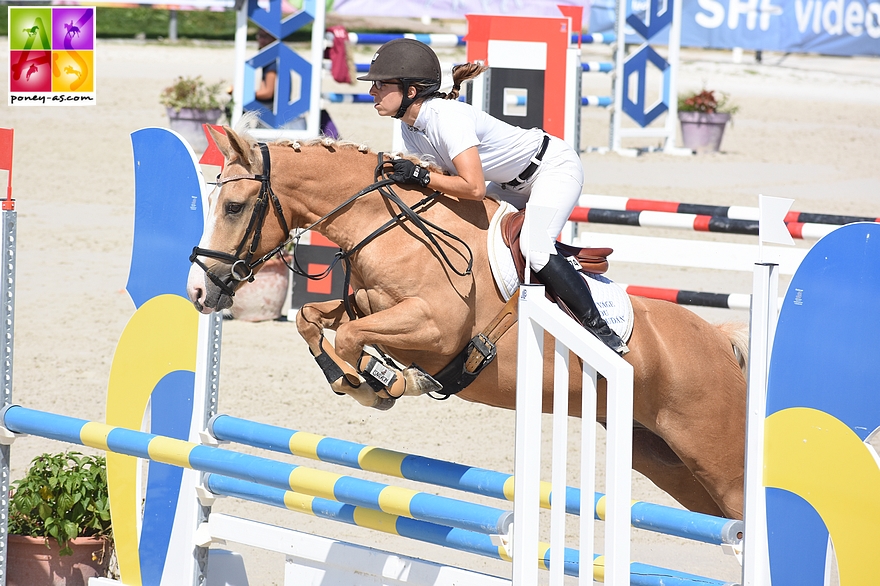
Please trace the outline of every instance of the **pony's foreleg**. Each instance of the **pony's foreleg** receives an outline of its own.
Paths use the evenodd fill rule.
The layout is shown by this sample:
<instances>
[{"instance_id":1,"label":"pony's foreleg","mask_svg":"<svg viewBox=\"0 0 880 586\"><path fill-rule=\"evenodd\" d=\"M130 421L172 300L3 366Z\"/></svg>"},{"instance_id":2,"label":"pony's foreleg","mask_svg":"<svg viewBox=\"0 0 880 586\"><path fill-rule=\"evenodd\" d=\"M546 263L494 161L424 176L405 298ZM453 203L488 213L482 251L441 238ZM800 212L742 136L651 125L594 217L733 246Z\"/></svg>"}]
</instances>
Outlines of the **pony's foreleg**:
<instances>
[{"instance_id":1,"label":"pony's foreleg","mask_svg":"<svg viewBox=\"0 0 880 586\"><path fill-rule=\"evenodd\" d=\"M334 300L325 302L305 305L299 311L296 319L298 331L308 345L311 352L335 393L341 395L349 395L361 404L365 406L386 410L394 405L395 399L388 397L381 397L367 385L362 382L356 370L349 364L338 356L333 346L324 336L324 329L335 330L342 324L348 321L342 300Z\"/></svg>"},{"instance_id":2,"label":"pony's foreleg","mask_svg":"<svg viewBox=\"0 0 880 586\"><path fill-rule=\"evenodd\" d=\"M364 351L365 345L389 348L405 348L410 351L427 352L434 354L452 354L456 349L440 329L429 304L419 298L409 298L389 308L356 320L346 322L338 327L335 345L338 355L348 363L364 366L366 373L376 361L366 361ZM396 376L394 382L387 382L391 377L379 377L386 386L385 393L393 397L404 395L415 396L439 390L440 386L431 376L416 367L408 367L401 371L390 369Z\"/></svg>"}]
</instances>

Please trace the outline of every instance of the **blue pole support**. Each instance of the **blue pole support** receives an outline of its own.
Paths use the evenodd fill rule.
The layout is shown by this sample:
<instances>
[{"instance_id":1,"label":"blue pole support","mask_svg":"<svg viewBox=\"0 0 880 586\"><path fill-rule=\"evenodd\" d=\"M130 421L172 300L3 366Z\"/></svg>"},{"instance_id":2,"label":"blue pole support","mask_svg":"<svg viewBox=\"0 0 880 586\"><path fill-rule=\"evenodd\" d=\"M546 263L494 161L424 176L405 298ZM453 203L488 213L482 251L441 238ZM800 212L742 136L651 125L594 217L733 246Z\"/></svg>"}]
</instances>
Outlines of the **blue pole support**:
<instances>
[{"instance_id":1,"label":"blue pole support","mask_svg":"<svg viewBox=\"0 0 880 586\"><path fill-rule=\"evenodd\" d=\"M332 103L374 103L373 97L369 94L359 94L337 93L324 93L322 97Z\"/></svg>"},{"instance_id":2,"label":"blue pole support","mask_svg":"<svg viewBox=\"0 0 880 586\"><path fill-rule=\"evenodd\" d=\"M585 96L581 98L581 106L590 106L607 107L613 105L613 97L605 96Z\"/></svg>"}]
</instances>

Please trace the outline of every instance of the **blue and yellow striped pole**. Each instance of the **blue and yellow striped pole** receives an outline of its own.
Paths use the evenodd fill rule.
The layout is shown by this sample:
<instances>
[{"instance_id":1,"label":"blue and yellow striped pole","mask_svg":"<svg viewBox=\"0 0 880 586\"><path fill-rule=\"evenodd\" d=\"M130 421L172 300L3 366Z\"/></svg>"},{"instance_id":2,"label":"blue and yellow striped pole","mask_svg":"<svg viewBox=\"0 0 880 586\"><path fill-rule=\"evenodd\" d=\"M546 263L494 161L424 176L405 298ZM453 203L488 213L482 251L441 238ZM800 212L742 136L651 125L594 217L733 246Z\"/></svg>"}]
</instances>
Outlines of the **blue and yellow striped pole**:
<instances>
[{"instance_id":1,"label":"blue and yellow striped pole","mask_svg":"<svg viewBox=\"0 0 880 586\"><path fill-rule=\"evenodd\" d=\"M502 549L492 544L488 535L397 516L345 504L334 501L264 486L220 475L210 474L205 481L207 488L214 494L233 497L256 502L408 538L482 556L510 562L510 558ZM631 584L637 586L730 586L728 583L645 564L634 562L631 566ZM579 551L566 547L564 555L564 574L575 577L579 575ZM542 569L549 569L552 557L548 543L539 543L537 562ZM604 556L594 555L593 572L594 580L602 582L604 578Z\"/></svg>"},{"instance_id":2,"label":"blue and yellow striped pole","mask_svg":"<svg viewBox=\"0 0 880 586\"><path fill-rule=\"evenodd\" d=\"M0 420L6 428L15 433L25 433L146 459L176 466L229 476L285 490L291 490L393 514L488 534L507 534L512 518L512 512L477 504L355 478L175 439L12 405L0 412Z\"/></svg>"},{"instance_id":3,"label":"blue and yellow striped pole","mask_svg":"<svg viewBox=\"0 0 880 586\"><path fill-rule=\"evenodd\" d=\"M412 519L291 491L280 490L217 474L208 474L205 479L205 486L215 495L233 497L256 502L379 531L492 558L511 561L502 548L493 545L489 535Z\"/></svg>"},{"instance_id":4,"label":"blue and yellow striped pole","mask_svg":"<svg viewBox=\"0 0 880 586\"><path fill-rule=\"evenodd\" d=\"M194 443L41 411L11 405L0 411L0 422L11 432L38 436L210 473L214 490L221 494L222 475L240 481L233 495L341 521L351 519L354 524L431 542L481 554L500 559L508 559L495 547L486 545L487 533L507 533L512 515L506 511L302 467ZM727 583L633 562L632 584L639 586L690 586L697 584L712 586L727 586ZM563 560L566 575L578 575L579 552L566 547ZM541 544L537 559L542 568L549 569L551 557L549 544ZM600 581L603 575L602 556L594 556L594 577Z\"/></svg>"},{"instance_id":5,"label":"blue and yellow striped pole","mask_svg":"<svg viewBox=\"0 0 880 586\"><path fill-rule=\"evenodd\" d=\"M216 415L208 422L208 431L217 439L358 469L454 489L508 501L513 501L513 475L405 453L251 421L227 415ZM633 501L631 522L634 527L711 544L737 544L742 540L743 521L722 518L640 501ZM566 512L576 515L580 513L580 489L566 487ZM605 520L605 495L595 493L595 519ZM541 482L541 506L549 509L552 498L550 483Z\"/></svg>"}]
</instances>

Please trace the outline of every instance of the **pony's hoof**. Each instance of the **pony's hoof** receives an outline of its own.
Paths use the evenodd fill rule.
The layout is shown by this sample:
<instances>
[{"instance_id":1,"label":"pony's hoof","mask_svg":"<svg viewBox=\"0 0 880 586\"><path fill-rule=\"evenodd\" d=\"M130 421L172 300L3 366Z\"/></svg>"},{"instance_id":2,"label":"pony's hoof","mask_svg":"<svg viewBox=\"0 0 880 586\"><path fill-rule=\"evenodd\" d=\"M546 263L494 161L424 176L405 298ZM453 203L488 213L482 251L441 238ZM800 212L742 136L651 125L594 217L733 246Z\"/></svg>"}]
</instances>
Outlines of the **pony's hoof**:
<instances>
[{"instance_id":1,"label":"pony's hoof","mask_svg":"<svg viewBox=\"0 0 880 586\"><path fill-rule=\"evenodd\" d=\"M434 392L440 392L444 387L430 375L414 364L404 369L403 374L406 381L407 394L416 396Z\"/></svg>"},{"instance_id":2,"label":"pony's hoof","mask_svg":"<svg viewBox=\"0 0 880 586\"><path fill-rule=\"evenodd\" d=\"M395 405L396 399L392 398L383 398L377 397L376 400L372 406L376 409L383 411L387 411Z\"/></svg>"}]
</instances>

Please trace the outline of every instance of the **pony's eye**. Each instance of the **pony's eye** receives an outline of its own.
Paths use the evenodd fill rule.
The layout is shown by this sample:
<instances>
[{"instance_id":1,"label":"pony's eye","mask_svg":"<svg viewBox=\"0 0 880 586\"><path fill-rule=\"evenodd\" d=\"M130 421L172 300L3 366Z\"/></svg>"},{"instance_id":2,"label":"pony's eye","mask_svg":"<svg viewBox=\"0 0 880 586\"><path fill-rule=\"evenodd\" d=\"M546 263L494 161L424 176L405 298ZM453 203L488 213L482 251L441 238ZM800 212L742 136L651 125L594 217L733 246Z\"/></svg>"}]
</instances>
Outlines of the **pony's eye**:
<instances>
[{"instance_id":1,"label":"pony's eye","mask_svg":"<svg viewBox=\"0 0 880 586\"><path fill-rule=\"evenodd\" d=\"M227 214L236 214L240 213L243 208L244 207L242 203L234 202L228 202L225 207Z\"/></svg>"}]
</instances>

